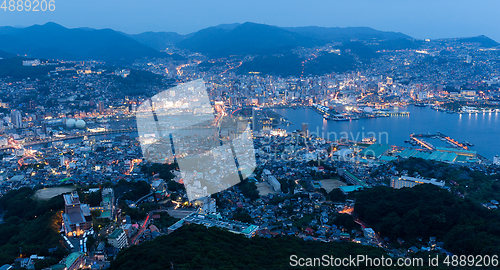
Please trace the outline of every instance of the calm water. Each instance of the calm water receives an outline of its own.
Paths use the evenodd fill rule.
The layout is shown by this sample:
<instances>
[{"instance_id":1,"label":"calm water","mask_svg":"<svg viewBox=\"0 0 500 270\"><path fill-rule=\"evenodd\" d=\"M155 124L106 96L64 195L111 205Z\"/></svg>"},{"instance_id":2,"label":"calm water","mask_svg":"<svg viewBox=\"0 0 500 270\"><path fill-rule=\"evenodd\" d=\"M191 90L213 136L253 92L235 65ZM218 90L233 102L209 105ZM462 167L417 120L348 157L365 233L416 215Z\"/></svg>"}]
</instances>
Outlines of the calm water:
<instances>
[{"instance_id":1,"label":"calm water","mask_svg":"<svg viewBox=\"0 0 500 270\"><path fill-rule=\"evenodd\" d=\"M411 116L395 116L371 119L363 119L352 121L328 121L323 119L321 115L309 108L293 109L276 109L273 110L289 119L293 125L281 127L288 131L292 131L302 128L302 123L308 123L310 132L332 140L335 136L339 138L347 136L352 140L358 138L358 142L364 137L370 138L374 134L378 142L401 146L411 146L403 141L408 140L411 133L420 134L441 132L460 142L467 140L476 146L470 148L491 160L495 155L500 155L500 121L500 113L470 114L450 114L426 108L410 106L406 108L399 108L400 111L409 111ZM449 146L448 144L437 139L424 138L435 146Z\"/></svg>"}]
</instances>

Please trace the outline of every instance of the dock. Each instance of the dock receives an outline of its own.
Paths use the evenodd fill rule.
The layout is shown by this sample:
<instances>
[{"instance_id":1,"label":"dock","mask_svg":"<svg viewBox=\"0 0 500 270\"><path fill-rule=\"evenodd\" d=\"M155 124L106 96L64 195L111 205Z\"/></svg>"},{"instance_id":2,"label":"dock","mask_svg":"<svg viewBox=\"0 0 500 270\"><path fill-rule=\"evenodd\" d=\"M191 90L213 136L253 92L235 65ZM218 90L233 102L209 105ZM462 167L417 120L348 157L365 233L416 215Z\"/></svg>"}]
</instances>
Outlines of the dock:
<instances>
[{"instance_id":1,"label":"dock","mask_svg":"<svg viewBox=\"0 0 500 270\"><path fill-rule=\"evenodd\" d=\"M439 132L438 131L438 136L445 139L451 144L455 146L459 147L465 150L469 150L468 146L455 140L450 137L443 134Z\"/></svg>"},{"instance_id":2,"label":"dock","mask_svg":"<svg viewBox=\"0 0 500 270\"><path fill-rule=\"evenodd\" d=\"M421 146L431 151L433 151L437 149L431 144L421 139L415 138L417 137L412 134L410 135L410 139L414 141Z\"/></svg>"},{"instance_id":3,"label":"dock","mask_svg":"<svg viewBox=\"0 0 500 270\"><path fill-rule=\"evenodd\" d=\"M435 138L443 139L452 145L461 148L465 150L470 150L468 144L467 146L467 142L463 143L461 143L450 137L442 133L438 132L435 134L429 134L431 133L423 134L411 134L410 137L411 139L424 147L430 150L432 150L423 144L427 144L428 146L432 146L431 144L417 138L429 137L430 138L437 137ZM470 142L469 145L471 145Z\"/></svg>"}]
</instances>

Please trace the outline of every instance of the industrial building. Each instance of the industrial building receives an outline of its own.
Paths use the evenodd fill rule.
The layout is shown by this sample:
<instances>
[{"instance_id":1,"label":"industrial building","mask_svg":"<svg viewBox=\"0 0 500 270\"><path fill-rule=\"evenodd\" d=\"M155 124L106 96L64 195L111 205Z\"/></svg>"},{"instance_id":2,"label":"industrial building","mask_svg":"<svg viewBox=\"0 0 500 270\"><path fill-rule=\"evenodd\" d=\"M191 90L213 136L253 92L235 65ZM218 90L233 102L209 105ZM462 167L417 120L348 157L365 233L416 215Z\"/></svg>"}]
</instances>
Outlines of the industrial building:
<instances>
[{"instance_id":1,"label":"industrial building","mask_svg":"<svg viewBox=\"0 0 500 270\"><path fill-rule=\"evenodd\" d=\"M459 162L476 162L476 151L465 150L450 148L436 147L436 151L433 151L432 153L421 151L415 149L407 148L397 155L403 158L407 158L411 157L420 158L427 160L433 160L437 161L450 163Z\"/></svg>"},{"instance_id":2,"label":"industrial building","mask_svg":"<svg viewBox=\"0 0 500 270\"><path fill-rule=\"evenodd\" d=\"M402 176L400 177L392 177L391 180L391 187L397 189L407 187L411 188L417 185L422 184L432 184L441 187L441 188L445 186L445 182L443 181L437 181L439 180L433 178L431 179L420 178L414 177Z\"/></svg>"},{"instance_id":3,"label":"industrial building","mask_svg":"<svg viewBox=\"0 0 500 270\"><path fill-rule=\"evenodd\" d=\"M185 224L194 224L203 225L207 227L217 227L226 229L231 232L236 234L240 234L244 235L249 238L253 237L259 229L259 226L236 221L223 219L219 213L215 214L200 214L203 213L199 211L191 214L180 220L168 228L168 233L170 233L181 227Z\"/></svg>"},{"instance_id":4,"label":"industrial building","mask_svg":"<svg viewBox=\"0 0 500 270\"><path fill-rule=\"evenodd\" d=\"M343 176L347 181L347 182L352 184L361 186L365 188L369 187L368 184L354 175L348 171L342 168L338 168L336 172L340 175L338 176Z\"/></svg>"},{"instance_id":5,"label":"industrial building","mask_svg":"<svg viewBox=\"0 0 500 270\"><path fill-rule=\"evenodd\" d=\"M373 144L371 145L360 152L360 156L364 158L368 158L377 159L388 152L391 148L391 146L387 145L377 144Z\"/></svg>"}]
</instances>

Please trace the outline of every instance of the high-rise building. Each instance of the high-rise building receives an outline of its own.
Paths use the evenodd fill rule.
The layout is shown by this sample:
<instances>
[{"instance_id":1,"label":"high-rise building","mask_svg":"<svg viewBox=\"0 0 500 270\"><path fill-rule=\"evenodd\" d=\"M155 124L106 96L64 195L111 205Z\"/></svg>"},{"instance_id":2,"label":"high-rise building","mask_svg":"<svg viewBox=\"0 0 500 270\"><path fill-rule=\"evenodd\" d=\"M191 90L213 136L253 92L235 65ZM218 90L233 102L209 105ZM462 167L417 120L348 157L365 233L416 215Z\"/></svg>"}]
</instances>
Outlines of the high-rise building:
<instances>
[{"instance_id":1,"label":"high-rise building","mask_svg":"<svg viewBox=\"0 0 500 270\"><path fill-rule=\"evenodd\" d=\"M124 230L122 229L117 229L111 233L108 237L108 241L113 247L121 249L127 246L128 244L128 242L126 234Z\"/></svg>"},{"instance_id":2,"label":"high-rise building","mask_svg":"<svg viewBox=\"0 0 500 270\"><path fill-rule=\"evenodd\" d=\"M43 134L47 134L47 122L43 121L41 124L41 131Z\"/></svg>"},{"instance_id":3,"label":"high-rise building","mask_svg":"<svg viewBox=\"0 0 500 270\"><path fill-rule=\"evenodd\" d=\"M467 55L466 58L466 63L471 63L472 61L472 56L471 55Z\"/></svg>"},{"instance_id":4,"label":"high-rise building","mask_svg":"<svg viewBox=\"0 0 500 270\"><path fill-rule=\"evenodd\" d=\"M302 123L302 135L306 137L308 137L309 136L308 123Z\"/></svg>"},{"instance_id":5,"label":"high-rise building","mask_svg":"<svg viewBox=\"0 0 500 270\"><path fill-rule=\"evenodd\" d=\"M500 158L497 154L496 156L494 156L493 160L493 164L498 165L500 165Z\"/></svg>"},{"instance_id":6,"label":"high-rise building","mask_svg":"<svg viewBox=\"0 0 500 270\"><path fill-rule=\"evenodd\" d=\"M105 110L104 106L104 102L100 100L98 103L98 109L100 114L104 114Z\"/></svg>"},{"instance_id":7,"label":"high-rise building","mask_svg":"<svg viewBox=\"0 0 500 270\"><path fill-rule=\"evenodd\" d=\"M90 214L90 210L87 204L81 204L79 198L78 193L75 191L70 194L63 195L65 203L65 210L62 215L63 221L63 228L67 236L77 236L81 235L92 226L92 218Z\"/></svg>"},{"instance_id":8,"label":"high-rise building","mask_svg":"<svg viewBox=\"0 0 500 270\"><path fill-rule=\"evenodd\" d=\"M207 186L202 186L200 181L195 181L193 182L195 183L186 185L186 191L188 195L188 198L198 199L201 198L208 196L208 191Z\"/></svg>"},{"instance_id":9,"label":"high-rise building","mask_svg":"<svg viewBox=\"0 0 500 270\"><path fill-rule=\"evenodd\" d=\"M114 204L115 206L114 199L114 192L112 188L104 188L102 191L102 198L101 207L103 207L103 209L101 213L101 218L107 218L113 220L114 220L114 209L115 211Z\"/></svg>"},{"instance_id":10,"label":"high-rise building","mask_svg":"<svg viewBox=\"0 0 500 270\"><path fill-rule=\"evenodd\" d=\"M264 115L263 111L259 108L254 108L256 107L252 108L252 123L253 131L261 131L263 127L262 121L264 116Z\"/></svg>"},{"instance_id":11,"label":"high-rise building","mask_svg":"<svg viewBox=\"0 0 500 270\"><path fill-rule=\"evenodd\" d=\"M22 117L21 112L20 112L17 110L12 110L11 113L11 121L13 125L17 128L22 128Z\"/></svg>"}]
</instances>

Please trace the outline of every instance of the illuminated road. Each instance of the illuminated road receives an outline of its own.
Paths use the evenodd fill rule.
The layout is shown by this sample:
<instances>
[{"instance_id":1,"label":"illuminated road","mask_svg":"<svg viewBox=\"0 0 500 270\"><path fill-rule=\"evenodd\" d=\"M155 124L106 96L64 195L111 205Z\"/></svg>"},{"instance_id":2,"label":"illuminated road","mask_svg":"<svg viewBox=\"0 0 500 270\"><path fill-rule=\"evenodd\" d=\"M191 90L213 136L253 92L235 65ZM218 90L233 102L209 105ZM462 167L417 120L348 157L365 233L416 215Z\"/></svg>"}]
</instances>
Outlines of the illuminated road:
<instances>
[{"instance_id":1,"label":"illuminated road","mask_svg":"<svg viewBox=\"0 0 500 270\"><path fill-rule=\"evenodd\" d=\"M139 231L131 240L130 245L136 245L138 239L144 232L147 227L150 218L150 214L149 213L146 219L142 225Z\"/></svg>"}]
</instances>

